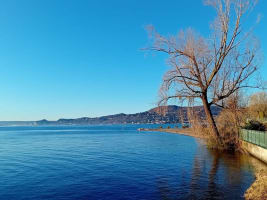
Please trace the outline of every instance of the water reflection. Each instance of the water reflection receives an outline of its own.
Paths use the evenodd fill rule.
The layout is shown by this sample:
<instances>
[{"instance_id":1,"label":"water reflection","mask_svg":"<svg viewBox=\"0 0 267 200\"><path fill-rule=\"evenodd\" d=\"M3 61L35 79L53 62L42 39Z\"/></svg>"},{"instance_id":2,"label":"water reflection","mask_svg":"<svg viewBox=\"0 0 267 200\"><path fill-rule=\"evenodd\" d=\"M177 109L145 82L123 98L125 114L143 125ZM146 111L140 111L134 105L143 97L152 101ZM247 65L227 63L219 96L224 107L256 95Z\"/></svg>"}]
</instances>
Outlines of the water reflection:
<instances>
[{"instance_id":1,"label":"water reflection","mask_svg":"<svg viewBox=\"0 0 267 200\"><path fill-rule=\"evenodd\" d=\"M40 199L104 199L127 200L144 199L155 200L162 199L166 200L185 199L241 199L245 191L253 181L253 166L259 164L257 160L240 155L222 154L215 151L209 151L199 142L197 146L194 138L172 134L158 133L141 133L136 131L136 127L122 126L102 126L82 127L80 131L68 131L80 129L79 127L36 127L30 128L10 127L0 131L0 193L1 199L27 199L31 200Z\"/></svg>"},{"instance_id":2,"label":"water reflection","mask_svg":"<svg viewBox=\"0 0 267 200\"><path fill-rule=\"evenodd\" d=\"M207 150L204 145L200 145L194 157L192 165L191 172L187 169L180 173L177 178L176 185L172 184L174 181L166 177L161 177L157 183L159 193L162 200L199 199L217 200L220 199L244 199L243 195L246 190L254 180L249 174L256 168L266 168L265 165L256 159L250 156L237 153L233 154L219 152L215 150Z\"/></svg>"}]
</instances>

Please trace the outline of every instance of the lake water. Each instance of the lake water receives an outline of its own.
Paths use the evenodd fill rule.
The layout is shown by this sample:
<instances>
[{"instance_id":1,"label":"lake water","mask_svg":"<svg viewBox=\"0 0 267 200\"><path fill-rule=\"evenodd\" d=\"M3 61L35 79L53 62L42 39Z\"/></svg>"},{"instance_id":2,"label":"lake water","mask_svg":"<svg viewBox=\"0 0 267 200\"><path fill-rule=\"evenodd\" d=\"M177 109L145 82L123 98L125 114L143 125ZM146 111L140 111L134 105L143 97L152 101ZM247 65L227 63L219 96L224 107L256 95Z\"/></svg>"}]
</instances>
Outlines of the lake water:
<instances>
[{"instance_id":1,"label":"lake water","mask_svg":"<svg viewBox=\"0 0 267 200\"><path fill-rule=\"evenodd\" d=\"M258 161L247 156L224 154L206 149L202 142L191 137L174 134L151 132L139 132L135 130L139 127L148 127L143 125L116 125L112 126L77 126L55 127L0 127L0 199L24 200L49 199L53 200L62 199L117 200L138 199L155 200L162 199L166 200L181 199L242 199L243 194L254 180L253 167Z\"/></svg>"}]
</instances>

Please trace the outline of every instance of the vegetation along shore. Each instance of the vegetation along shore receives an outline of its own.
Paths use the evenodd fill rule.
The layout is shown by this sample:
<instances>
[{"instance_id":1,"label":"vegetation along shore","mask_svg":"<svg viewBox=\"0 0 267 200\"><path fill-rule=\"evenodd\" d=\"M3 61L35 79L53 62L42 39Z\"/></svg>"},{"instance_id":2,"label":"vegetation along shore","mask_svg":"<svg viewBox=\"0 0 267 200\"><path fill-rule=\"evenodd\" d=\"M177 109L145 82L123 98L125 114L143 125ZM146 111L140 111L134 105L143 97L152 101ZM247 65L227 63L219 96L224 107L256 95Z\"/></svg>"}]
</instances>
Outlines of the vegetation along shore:
<instances>
[{"instance_id":1,"label":"vegetation along shore","mask_svg":"<svg viewBox=\"0 0 267 200\"><path fill-rule=\"evenodd\" d=\"M253 184L248 188L244 195L245 199L248 200L258 200L267 199L267 166L266 164L266 168L260 168L256 165L254 171L255 169L255 180ZM192 128L171 128L169 127L165 128L159 127L157 128L142 128L138 129L139 131L146 132L162 132L175 134L179 134L197 138L199 138L204 140L208 140L210 138L206 135L202 134Z\"/></svg>"},{"instance_id":2,"label":"vegetation along shore","mask_svg":"<svg viewBox=\"0 0 267 200\"><path fill-rule=\"evenodd\" d=\"M166 105L171 99L181 103L187 102L191 106L201 103L203 105L205 116L201 117L198 112L192 109L187 112L191 129L150 129L147 131L155 131L175 133L204 138L208 148L218 149L218 151L237 152L247 152L255 156L259 159L263 157L267 157L267 93L265 92L267 84L260 80L258 74L260 66L260 49L257 43L253 43L253 35L242 29L243 25L243 20L255 5L255 1L246 0L244 1L206 1L207 5L214 7L217 14L217 18L212 25L212 38L208 38L201 36L196 32L191 29L185 31L181 30L180 34L176 35L163 35L157 31L153 26L149 26L148 30L152 39L150 45L147 49L154 52L159 52L167 56L170 68L163 77L163 82L159 92L160 96L159 105ZM247 192L245 197L248 199L267 199L266 171L256 171L256 181ZM221 108L221 113L217 116L213 115L211 109L213 105ZM261 90L248 98L248 88ZM158 111L164 115L167 112L163 110ZM247 149L243 146L248 142Z\"/></svg>"},{"instance_id":3,"label":"vegetation along shore","mask_svg":"<svg viewBox=\"0 0 267 200\"><path fill-rule=\"evenodd\" d=\"M198 138L208 138L207 136L202 134L198 134L197 132L193 132L195 131L191 128L160 128L142 129L142 128L137 130L141 131L145 131L158 132L164 132L168 133L179 134L193 137Z\"/></svg>"}]
</instances>

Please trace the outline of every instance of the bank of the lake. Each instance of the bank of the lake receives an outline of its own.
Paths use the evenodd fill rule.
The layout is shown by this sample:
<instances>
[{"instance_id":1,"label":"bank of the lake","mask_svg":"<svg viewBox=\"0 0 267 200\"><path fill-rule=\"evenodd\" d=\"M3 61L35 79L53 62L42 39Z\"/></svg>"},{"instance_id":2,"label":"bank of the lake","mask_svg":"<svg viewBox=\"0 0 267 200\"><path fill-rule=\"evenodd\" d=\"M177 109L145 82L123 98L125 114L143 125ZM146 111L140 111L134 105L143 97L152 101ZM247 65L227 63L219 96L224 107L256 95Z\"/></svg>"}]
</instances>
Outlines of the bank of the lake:
<instances>
[{"instance_id":1,"label":"bank of the lake","mask_svg":"<svg viewBox=\"0 0 267 200\"><path fill-rule=\"evenodd\" d=\"M267 170L265 169L257 169L256 167L256 171L255 173L256 179L252 185L248 188L245 194L245 199L248 200L260 200L267 199Z\"/></svg>"},{"instance_id":2,"label":"bank of the lake","mask_svg":"<svg viewBox=\"0 0 267 200\"><path fill-rule=\"evenodd\" d=\"M246 200L260 200L267 199L267 168L266 164L262 163L262 165L254 164L255 172L255 180L251 186L247 189L244 196ZM191 128L158 128L154 129L152 128L150 129L141 129L144 131L161 132L178 134L199 138L205 139L209 137L197 133Z\"/></svg>"},{"instance_id":3,"label":"bank of the lake","mask_svg":"<svg viewBox=\"0 0 267 200\"><path fill-rule=\"evenodd\" d=\"M205 139L209 138L207 136L199 133L197 133L191 128L140 128L139 131L154 132L161 132L177 134L189 136L197 138L201 138Z\"/></svg>"}]
</instances>

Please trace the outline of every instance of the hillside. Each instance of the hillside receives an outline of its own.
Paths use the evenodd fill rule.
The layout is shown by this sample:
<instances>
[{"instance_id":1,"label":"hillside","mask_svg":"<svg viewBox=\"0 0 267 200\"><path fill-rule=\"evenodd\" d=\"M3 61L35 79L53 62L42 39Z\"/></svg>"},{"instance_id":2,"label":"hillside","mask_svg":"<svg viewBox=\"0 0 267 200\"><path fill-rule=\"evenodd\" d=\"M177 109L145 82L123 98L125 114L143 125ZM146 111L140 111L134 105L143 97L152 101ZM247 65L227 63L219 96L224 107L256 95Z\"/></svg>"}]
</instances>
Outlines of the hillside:
<instances>
[{"instance_id":1,"label":"hillside","mask_svg":"<svg viewBox=\"0 0 267 200\"><path fill-rule=\"evenodd\" d=\"M133 114L126 114L122 113L118 114L92 118L86 117L79 118L73 119L60 119L56 121L49 121L45 119L37 121L0 121L0 126L29 126L52 125L87 125L110 124L160 124L175 123L179 123L182 117L184 122L188 121L187 120L187 112L189 107L183 107L172 105L169 106L163 106L154 108L147 111ZM204 110L202 106L191 107L198 113L201 118L205 118ZM221 109L218 107L212 107L212 112L215 116L219 114Z\"/></svg>"},{"instance_id":2,"label":"hillside","mask_svg":"<svg viewBox=\"0 0 267 200\"><path fill-rule=\"evenodd\" d=\"M181 114L186 122L187 120L187 115L188 107L182 107L171 105L172 106L157 107L147 111L139 113L133 114L126 114L122 113L118 114L92 118L85 117L73 119L60 119L56 121L50 121L44 120L36 121L36 125L85 125L108 124L142 124L153 123L157 124L174 123L179 123ZM199 113L199 116L204 117L204 111L202 106L193 107L193 109ZM217 107L212 107L212 111L214 115L218 115L221 109Z\"/></svg>"}]
</instances>

